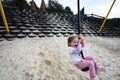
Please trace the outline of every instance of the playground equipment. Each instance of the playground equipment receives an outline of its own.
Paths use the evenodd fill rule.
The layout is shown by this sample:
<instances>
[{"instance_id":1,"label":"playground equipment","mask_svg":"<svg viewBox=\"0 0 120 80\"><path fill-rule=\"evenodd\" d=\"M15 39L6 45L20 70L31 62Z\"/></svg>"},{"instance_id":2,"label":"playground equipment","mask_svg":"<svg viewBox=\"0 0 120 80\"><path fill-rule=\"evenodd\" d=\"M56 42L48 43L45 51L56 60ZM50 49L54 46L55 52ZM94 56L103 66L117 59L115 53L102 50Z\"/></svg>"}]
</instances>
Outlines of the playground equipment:
<instances>
[{"instance_id":1,"label":"playground equipment","mask_svg":"<svg viewBox=\"0 0 120 80\"><path fill-rule=\"evenodd\" d=\"M101 24L100 28L98 32L102 32L100 31L102 30L105 23L110 13L110 12L112 9L114 5L116 0L114 0L106 16L104 20L103 21L102 26Z\"/></svg>"},{"instance_id":2,"label":"playground equipment","mask_svg":"<svg viewBox=\"0 0 120 80\"><path fill-rule=\"evenodd\" d=\"M4 25L6 30L7 34L9 34L9 29L5 15L2 5L2 4L1 0L0 1L0 12L2 16Z\"/></svg>"},{"instance_id":3,"label":"playground equipment","mask_svg":"<svg viewBox=\"0 0 120 80\"><path fill-rule=\"evenodd\" d=\"M80 4L79 0L77 0L78 6L77 4L78 8L78 34L80 34L80 15L81 17L80 12L80 6L79 2ZM88 71L90 69L87 67L80 70L84 71ZM84 55L82 50L80 53L81 54L83 59L84 59Z\"/></svg>"}]
</instances>

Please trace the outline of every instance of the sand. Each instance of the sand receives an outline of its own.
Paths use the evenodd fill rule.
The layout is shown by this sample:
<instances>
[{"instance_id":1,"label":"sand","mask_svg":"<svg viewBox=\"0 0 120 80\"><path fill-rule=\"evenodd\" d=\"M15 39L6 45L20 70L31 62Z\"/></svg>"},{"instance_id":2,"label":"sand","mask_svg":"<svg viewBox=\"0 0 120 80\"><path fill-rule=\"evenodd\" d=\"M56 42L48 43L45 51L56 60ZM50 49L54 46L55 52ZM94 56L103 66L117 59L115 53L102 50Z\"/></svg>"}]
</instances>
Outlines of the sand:
<instances>
[{"instance_id":1,"label":"sand","mask_svg":"<svg viewBox=\"0 0 120 80\"><path fill-rule=\"evenodd\" d=\"M83 72L75 67L70 61L70 57L68 53L67 41L67 37L51 37L37 38L39 37L31 38L26 38L28 37L21 39L16 39L12 41L7 41L5 40L0 42L0 80L89 80L89 72ZM102 80L120 80L120 38L109 38L89 36L85 36L86 44L86 45L83 51L85 56L90 55L94 56L100 66L105 66L107 69L107 71L103 73L98 74L99 79Z\"/></svg>"}]
</instances>

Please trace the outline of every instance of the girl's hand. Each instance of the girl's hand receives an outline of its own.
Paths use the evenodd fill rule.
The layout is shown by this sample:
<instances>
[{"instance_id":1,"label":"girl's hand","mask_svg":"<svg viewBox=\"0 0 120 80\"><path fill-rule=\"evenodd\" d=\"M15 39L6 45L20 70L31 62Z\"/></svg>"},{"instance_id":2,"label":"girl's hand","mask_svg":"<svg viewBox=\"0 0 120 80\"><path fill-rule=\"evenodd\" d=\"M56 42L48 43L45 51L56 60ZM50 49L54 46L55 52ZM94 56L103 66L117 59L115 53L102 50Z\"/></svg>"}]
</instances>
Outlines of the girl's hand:
<instances>
[{"instance_id":1,"label":"girl's hand","mask_svg":"<svg viewBox=\"0 0 120 80\"><path fill-rule=\"evenodd\" d=\"M78 38L79 38L83 40L83 38L82 34L78 34Z\"/></svg>"},{"instance_id":2,"label":"girl's hand","mask_svg":"<svg viewBox=\"0 0 120 80\"><path fill-rule=\"evenodd\" d=\"M79 40L79 44L83 45L81 46L84 47L85 47L85 41L82 35L80 34L78 34L78 38L81 38Z\"/></svg>"},{"instance_id":3,"label":"girl's hand","mask_svg":"<svg viewBox=\"0 0 120 80\"><path fill-rule=\"evenodd\" d=\"M81 44L82 43L82 39L78 39L78 43Z\"/></svg>"}]
</instances>

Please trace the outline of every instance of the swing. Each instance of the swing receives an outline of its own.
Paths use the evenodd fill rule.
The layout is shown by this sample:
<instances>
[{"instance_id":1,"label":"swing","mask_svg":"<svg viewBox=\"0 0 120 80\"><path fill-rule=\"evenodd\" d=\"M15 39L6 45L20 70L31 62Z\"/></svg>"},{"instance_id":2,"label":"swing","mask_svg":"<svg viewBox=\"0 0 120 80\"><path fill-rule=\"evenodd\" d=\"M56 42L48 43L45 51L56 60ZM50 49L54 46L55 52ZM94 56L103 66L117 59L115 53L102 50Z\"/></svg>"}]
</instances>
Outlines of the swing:
<instances>
[{"instance_id":1,"label":"swing","mask_svg":"<svg viewBox=\"0 0 120 80\"><path fill-rule=\"evenodd\" d=\"M79 0L77 0L78 6L78 34L80 34L80 7ZM80 70L82 71L88 71L89 69L89 67L84 68ZM80 54L81 54L83 59L84 59L83 51L81 51Z\"/></svg>"},{"instance_id":2,"label":"swing","mask_svg":"<svg viewBox=\"0 0 120 80\"><path fill-rule=\"evenodd\" d=\"M77 4L78 2L78 34L80 34L80 10L79 12L80 9L79 0L78 0ZM84 67L86 68L81 69L81 71L88 71L89 69L89 67ZM82 49L81 52L79 53L79 57L81 53L82 58L85 59L83 53Z\"/></svg>"}]
</instances>

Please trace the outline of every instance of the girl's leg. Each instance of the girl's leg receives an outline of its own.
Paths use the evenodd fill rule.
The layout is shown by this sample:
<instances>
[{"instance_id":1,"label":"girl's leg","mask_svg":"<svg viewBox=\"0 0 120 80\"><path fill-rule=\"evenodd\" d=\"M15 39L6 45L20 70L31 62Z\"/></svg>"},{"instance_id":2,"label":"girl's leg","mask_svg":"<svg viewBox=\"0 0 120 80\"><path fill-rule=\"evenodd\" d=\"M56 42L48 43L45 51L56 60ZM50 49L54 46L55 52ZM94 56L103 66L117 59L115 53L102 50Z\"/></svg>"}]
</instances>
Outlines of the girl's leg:
<instances>
[{"instance_id":1,"label":"girl's leg","mask_svg":"<svg viewBox=\"0 0 120 80\"><path fill-rule=\"evenodd\" d=\"M94 80L96 76L95 65L94 67L94 62L89 60L83 60L78 63L80 64L75 64L76 67L80 69L82 69L86 67L89 67L90 76L90 80Z\"/></svg>"},{"instance_id":2,"label":"girl's leg","mask_svg":"<svg viewBox=\"0 0 120 80\"><path fill-rule=\"evenodd\" d=\"M95 59L91 56L87 56L86 58L85 56L85 60L89 60L94 62L94 64L96 72L97 73L101 71L105 71L105 67L102 67L98 66L98 65Z\"/></svg>"},{"instance_id":3,"label":"girl's leg","mask_svg":"<svg viewBox=\"0 0 120 80\"><path fill-rule=\"evenodd\" d=\"M85 60L88 60L93 61L95 68L96 69L100 68L99 67L95 59L96 58L94 58L91 56L87 56L86 55Z\"/></svg>"}]
</instances>

